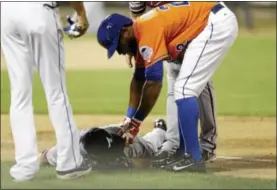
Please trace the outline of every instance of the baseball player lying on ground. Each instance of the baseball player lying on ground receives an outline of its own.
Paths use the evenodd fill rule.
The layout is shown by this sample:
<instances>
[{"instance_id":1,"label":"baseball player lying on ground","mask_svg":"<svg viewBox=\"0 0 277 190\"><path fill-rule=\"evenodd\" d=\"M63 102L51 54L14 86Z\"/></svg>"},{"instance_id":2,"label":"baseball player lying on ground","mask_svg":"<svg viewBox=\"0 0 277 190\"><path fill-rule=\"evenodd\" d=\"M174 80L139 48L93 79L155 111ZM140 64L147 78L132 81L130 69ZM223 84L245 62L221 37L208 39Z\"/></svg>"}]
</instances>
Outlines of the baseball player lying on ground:
<instances>
[{"instance_id":1,"label":"baseball player lying on ground","mask_svg":"<svg viewBox=\"0 0 277 190\"><path fill-rule=\"evenodd\" d=\"M89 129L80 131L80 151L85 159L89 159L95 169L105 169L126 168L130 168L134 167L134 159L139 158L151 159L159 150L164 142L166 138L166 133L167 127L165 121L162 119L157 119L154 123L154 129L143 136L136 136L133 144L125 144L125 140L121 136L117 135L118 131L122 125L116 124L92 127ZM47 165L56 166L57 160L57 149L56 145L48 149L43 151L40 156L41 165Z\"/></svg>"}]
</instances>

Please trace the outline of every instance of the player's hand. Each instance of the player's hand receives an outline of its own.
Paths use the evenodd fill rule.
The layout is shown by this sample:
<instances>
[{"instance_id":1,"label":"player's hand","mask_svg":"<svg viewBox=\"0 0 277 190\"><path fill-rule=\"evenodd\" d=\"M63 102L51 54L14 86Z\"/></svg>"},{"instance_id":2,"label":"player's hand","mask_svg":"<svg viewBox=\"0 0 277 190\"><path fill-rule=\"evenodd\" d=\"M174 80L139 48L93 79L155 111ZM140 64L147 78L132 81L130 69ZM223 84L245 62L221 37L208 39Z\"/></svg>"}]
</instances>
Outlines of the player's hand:
<instances>
[{"instance_id":1,"label":"player's hand","mask_svg":"<svg viewBox=\"0 0 277 190\"><path fill-rule=\"evenodd\" d=\"M73 38L77 38L85 34L89 26L89 24L86 16L84 12L84 15L79 15L76 17L76 21L73 21L70 16L67 16L67 20L68 24L64 29L64 31L71 39Z\"/></svg>"},{"instance_id":2,"label":"player's hand","mask_svg":"<svg viewBox=\"0 0 277 190\"><path fill-rule=\"evenodd\" d=\"M130 69L131 67L132 69L134 62L133 64L134 58L134 56L132 55L128 55L127 53L126 57L126 61Z\"/></svg>"},{"instance_id":3,"label":"player's hand","mask_svg":"<svg viewBox=\"0 0 277 190\"><path fill-rule=\"evenodd\" d=\"M126 144L132 144L135 138L139 132L139 128L141 124L141 121L135 119L125 118L122 125L121 129L118 134L124 138L122 139L125 139Z\"/></svg>"}]
</instances>

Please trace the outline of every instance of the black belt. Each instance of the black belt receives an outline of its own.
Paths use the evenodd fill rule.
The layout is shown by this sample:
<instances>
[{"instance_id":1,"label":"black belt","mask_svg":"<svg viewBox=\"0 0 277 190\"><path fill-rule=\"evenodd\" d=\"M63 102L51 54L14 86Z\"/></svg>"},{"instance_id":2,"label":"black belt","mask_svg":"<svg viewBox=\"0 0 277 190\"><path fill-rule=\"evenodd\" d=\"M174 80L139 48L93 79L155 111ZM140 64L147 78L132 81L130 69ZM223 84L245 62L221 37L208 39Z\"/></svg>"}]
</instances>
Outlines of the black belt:
<instances>
[{"instance_id":1,"label":"black belt","mask_svg":"<svg viewBox=\"0 0 277 190\"><path fill-rule=\"evenodd\" d=\"M214 6L211 10L211 12L213 12L215 14L220 10L225 7L221 4L218 4Z\"/></svg>"},{"instance_id":2,"label":"black belt","mask_svg":"<svg viewBox=\"0 0 277 190\"><path fill-rule=\"evenodd\" d=\"M59 4L58 2L53 2L50 4L44 4L42 5L51 9L55 9L56 8L60 5Z\"/></svg>"}]
</instances>

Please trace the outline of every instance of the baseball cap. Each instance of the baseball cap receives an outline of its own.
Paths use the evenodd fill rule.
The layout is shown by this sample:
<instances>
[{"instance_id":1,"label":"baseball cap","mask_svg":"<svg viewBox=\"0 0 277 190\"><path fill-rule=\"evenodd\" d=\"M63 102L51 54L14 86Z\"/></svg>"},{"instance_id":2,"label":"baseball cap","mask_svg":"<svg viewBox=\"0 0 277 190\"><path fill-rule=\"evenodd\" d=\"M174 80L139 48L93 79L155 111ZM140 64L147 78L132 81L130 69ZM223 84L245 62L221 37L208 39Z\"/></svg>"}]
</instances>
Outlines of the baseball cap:
<instances>
[{"instance_id":1,"label":"baseball cap","mask_svg":"<svg viewBox=\"0 0 277 190\"><path fill-rule=\"evenodd\" d=\"M131 19L122 15L114 13L106 17L101 23L98 29L97 33L97 37L99 44L100 44L105 48L108 50L108 58L111 58L116 50L118 46L121 28L127 25L131 25L133 22Z\"/></svg>"}]
</instances>

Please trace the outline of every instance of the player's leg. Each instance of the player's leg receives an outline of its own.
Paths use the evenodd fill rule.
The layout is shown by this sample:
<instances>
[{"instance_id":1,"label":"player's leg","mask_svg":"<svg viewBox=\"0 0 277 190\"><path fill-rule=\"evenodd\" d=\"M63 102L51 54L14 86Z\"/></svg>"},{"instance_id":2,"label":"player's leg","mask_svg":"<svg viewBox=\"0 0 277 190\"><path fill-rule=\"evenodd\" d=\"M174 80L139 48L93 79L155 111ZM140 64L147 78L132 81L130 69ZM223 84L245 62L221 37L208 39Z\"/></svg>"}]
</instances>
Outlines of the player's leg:
<instances>
[{"instance_id":1,"label":"player's leg","mask_svg":"<svg viewBox=\"0 0 277 190\"><path fill-rule=\"evenodd\" d=\"M40 165L46 165L57 166L57 147L55 144L54 146L48 149L43 150L39 155ZM84 149L82 144L80 143L79 143L81 155L86 155L87 153ZM86 134L89 129L85 129L87 130L82 130L79 132L80 136L81 137Z\"/></svg>"},{"instance_id":2,"label":"player's leg","mask_svg":"<svg viewBox=\"0 0 277 190\"><path fill-rule=\"evenodd\" d=\"M32 97L32 92L33 64L32 55L28 46L28 37L21 26L22 24L19 19L10 19L14 17L14 13L24 15L19 9L13 6L16 3L1 2L1 45L6 62L10 81L11 96L10 103L10 121L12 134L14 142L16 164L10 169L10 174L15 180L20 181L28 180L33 178L35 174L39 169L39 164L37 156L37 146L36 135L33 112ZM23 30L18 30L19 27Z\"/></svg>"},{"instance_id":3,"label":"player's leg","mask_svg":"<svg viewBox=\"0 0 277 190\"><path fill-rule=\"evenodd\" d=\"M217 133L217 129L215 103L215 96L212 81L209 81L202 92L201 93L198 98L199 105L201 130L200 137L200 144L202 155L206 161L212 161L216 159L216 147Z\"/></svg>"},{"instance_id":4,"label":"player's leg","mask_svg":"<svg viewBox=\"0 0 277 190\"><path fill-rule=\"evenodd\" d=\"M168 124L167 137L165 142L162 147L161 152L175 152L178 147L179 141L179 134L182 131L178 131L178 124L177 107L174 96L174 85L179 72L181 66L180 64L176 64L172 62L167 62L167 75L168 83L167 106L167 118ZM204 146L206 145L204 139L210 139L215 145L216 135L216 128L214 107L214 91L211 82L209 82L203 91L200 95L198 100L200 108L200 113L201 129L202 129L200 137L201 141ZM185 144L181 143L180 150L184 150L184 145ZM182 134L180 137L182 138Z\"/></svg>"},{"instance_id":5,"label":"player's leg","mask_svg":"<svg viewBox=\"0 0 277 190\"><path fill-rule=\"evenodd\" d=\"M177 77L179 73L180 65L176 64L173 62L166 62L167 68L167 79L168 85L167 83L168 88L167 93L167 111L166 109L167 115L167 124L166 141L164 142L160 152L167 152L171 154L175 153L179 146L179 139L178 122L177 111L177 107L174 96L174 85Z\"/></svg>"},{"instance_id":6,"label":"player's leg","mask_svg":"<svg viewBox=\"0 0 277 190\"><path fill-rule=\"evenodd\" d=\"M153 130L147 133L142 137L147 144L151 147L151 152L153 152L152 156L153 155L156 155L163 144L166 140L166 131L167 131L165 127L164 126L160 126L155 122ZM165 124L164 120L159 119L157 122L161 122Z\"/></svg>"},{"instance_id":7,"label":"player's leg","mask_svg":"<svg viewBox=\"0 0 277 190\"><path fill-rule=\"evenodd\" d=\"M83 160L80 153L79 142L79 133L73 117L72 110L67 93L65 74L64 52L63 37L59 14L57 9L52 9L44 6L44 25L45 27L39 30L34 37L35 56L36 54L35 60L37 64L38 72L42 81L46 96L50 118L55 130L57 142L57 178L66 179L80 176L89 172L91 168L88 164L83 165Z\"/></svg>"},{"instance_id":8,"label":"player's leg","mask_svg":"<svg viewBox=\"0 0 277 190\"><path fill-rule=\"evenodd\" d=\"M191 42L186 51L180 72L175 84L175 97L178 109L178 114L179 126L183 131L182 135L186 146L186 152L190 154L190 158L186 157L171 168L175 171L192 170L198 170L202 171L205 170L199 145L198 138L198 124L199 112L197 98L204 88L207 83L210 79L224 57L228 50L232 45L237 37L238 29L236 17L234 15L228 8L223 8L216 12L211 12L207 27Z\"/></svg>"}]
</instances>

